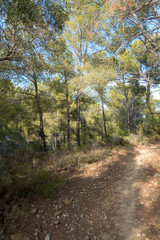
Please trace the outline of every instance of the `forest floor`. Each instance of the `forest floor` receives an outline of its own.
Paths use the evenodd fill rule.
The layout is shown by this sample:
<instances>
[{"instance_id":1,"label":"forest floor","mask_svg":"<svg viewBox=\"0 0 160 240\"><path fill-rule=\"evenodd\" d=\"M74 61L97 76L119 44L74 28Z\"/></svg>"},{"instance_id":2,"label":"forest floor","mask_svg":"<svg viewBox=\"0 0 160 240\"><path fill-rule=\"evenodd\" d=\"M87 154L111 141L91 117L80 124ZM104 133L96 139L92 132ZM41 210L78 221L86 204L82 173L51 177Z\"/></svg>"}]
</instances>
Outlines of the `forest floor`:
<instances>
[{"instance_id":1,"label":"forest floor","mask_svg":"<svg viewBox=\"0 0 160 240\"><path fill-rule=\"evenodd\" d=\"M47 199L32 199L29 203L23 204L24 208L21 208L21 218L19 214L13 226L10 236L8 229L8 234L3 238L7 240L68 240L66 239L80 240L160 240L160 146L156 145L150 146L140 146L129 150L123 149L113 156L97 163L87 165L71 174L66 183L65 187L57 192L57 196L55 200Z\"/></svg>"}]
</instances>

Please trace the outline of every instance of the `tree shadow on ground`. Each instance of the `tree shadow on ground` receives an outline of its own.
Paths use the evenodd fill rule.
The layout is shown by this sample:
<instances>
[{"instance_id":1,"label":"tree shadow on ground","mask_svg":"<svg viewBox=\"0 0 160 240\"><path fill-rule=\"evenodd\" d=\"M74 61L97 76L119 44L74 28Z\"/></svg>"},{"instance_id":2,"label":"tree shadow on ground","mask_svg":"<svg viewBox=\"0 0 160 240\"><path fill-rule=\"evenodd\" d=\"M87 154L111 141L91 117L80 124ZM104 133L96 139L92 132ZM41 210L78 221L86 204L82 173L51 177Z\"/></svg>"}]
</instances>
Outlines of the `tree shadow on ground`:
<instances>
[{"instance_id":1,"label":"tree shadow on ground","mask_svg":"<svg viewBox=\"0 0 160 240\"><path fill-rule=\"evenodd\" d=\"M77 188L83 186L83 188L87 188L86 192L86 196L82 197L81 204L82 209L87 209L87 217L81 223L84 229L86 225L90 227L91 225L91 230L90 234L92 239L96 236L100 239L108 240L113 239L124 240L124 239L128 240L131 239L134 231L136 235L135 229L139 229L139 225L141 222L141 212L145 211L145 207L141 203L139 199L139 192L141 189L140 184L143 182L147 182L149 178L153 177L157 172L152 166L144 167L137 165L136 157L138 156L139 152L137 151L131 151L124 154L119 154L112 162L108 163L104 163L104 165L100 167L100 171L97 172L97 176L84 176L82 172L81 175L71 180L75 183L77 180ZM75 233L76 239L81 239L78 233Z\"/></svg>"},{"instance_id":2,"label":"tree shadow on ground","mask_svg":"<svg viewBox=\"0 0 160 240\"><path fill-rule=\"evenodd\" d=\"M151 164L146 166L140 165L137 160L140 153L137 149L132 149L129 151L123 151L114 157L100 163L94 164L84 171L81 170L71 176L64 189L58 192L56 203L52 200L42 201L33 203L42 210L38 212L39 216L29 216L25 221L25 227L19 226L19 230L23 232L24 231L30 236L30 240L35 240L35 236L33 235L35 227L39 226L39 231L38 240L44 240L46 229L55 240L73 239L76 240L88 239L93 240L128 240L132 239L133 234L139 234L134 231L142 226L144 230L145 216L153 218L157 209L160 198L160 194L159 193L152 203L148 211L147 205L142 204L142 201L140 197L143 186L143 184L147 183L156 176L157 170ZM71 200L70 204L60 210L59 217L55 216L55 209L53 205L61 204L66 197ZM60 221L58 225L51 224L56 220ZM154 232L156 237L159 231L154 229ZM160 209L157 212L158 219L160 216ZM138 237L140 240L146 238ZM151 215L144 215L145 212ZM18 222L22 222L19 218Z\"/></svg>"}]
</instances>

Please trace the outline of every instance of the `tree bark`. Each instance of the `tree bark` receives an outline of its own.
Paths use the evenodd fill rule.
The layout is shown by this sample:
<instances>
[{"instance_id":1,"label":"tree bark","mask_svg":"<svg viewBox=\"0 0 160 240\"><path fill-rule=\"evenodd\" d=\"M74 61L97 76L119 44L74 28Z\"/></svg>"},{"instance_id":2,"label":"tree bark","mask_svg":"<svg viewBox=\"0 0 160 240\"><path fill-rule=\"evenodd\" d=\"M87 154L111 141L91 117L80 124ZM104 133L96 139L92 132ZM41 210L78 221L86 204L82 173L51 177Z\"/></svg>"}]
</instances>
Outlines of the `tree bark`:
<instances>
[{"instance_id":1,"label":"tree bark","mask_svg":"<svg viewBox=\"0 0 160 240\"><path fill-rule=\"evenodd\" d=\"M131 128L130 123L130 112L129 103L128 94L127 94L124 80L123 78L123 88L126 101L127 115L127 130L129 135L130 133Z\"/></svg>"},{"instance_id":2,"label":"tree bark","mask_svg":"<svg viewBox=\"0 0 160 240\"><path fill-rule=\"evenodd\" d=\"M134 106L135 96L135 92L133 92L132 95L132 103L131 110L132 116L131 114L132 118L131 117L132 120L132 127L134 130L135 126L135 115Z\"/></svg>"},{"instance_id":3,"label":"tree bark","mask_svg":"<svg viewBox=\"0 0 160 240\"><path fill-rule=\"evenodd\" d=\"M151 86L150 79L148 76L146 80L147 81L146 92L146 105L147 109L146 118L146 133L150 132L149 131L149 120L150 106L149 105L151 92L150 91Z\"/></svg>"},{"instance_id":4,"label":"tree bark","mask_svg":"<svg viewBox=\"0 0 160 240\"><path fill-rule=\"evenodd\" d=\"M66 111L67 121L67 147L69 150L70 146L70 113L69 100L68 85L67 78L65 75L65 81L66 95L66 105L67 113Z\"/></svg>"},{"instance_id":5,"label":"tree bark","mask_svg":"<svg viewBox=\"0 0 160 240\"><path fill-rule=\"evenodd\" d=\"M80 134L80 128L81 118L80 109L81 111L80 104L80 92L78 89L77 94L77 135L76 133L77 137L77 144L79 147L81 143Z\"/></svg>"},{"instance_id":6,"label":"tree bark","mask_svg":"<svg viewBox=\"0 0 160 240\"><path fill-rule=\"evenodd\" d=\"M77 93L77 119L76 134L77 142L77 146L80 146L81 142L80 128L81 120L81 114L80 99L80 87L82 86L78 86ZM79 76L78 69L78 57L77 53L78 49L75 54L75 71L77 76ZM80 78L81 77L80 81L82 81L83 73L81 70L81 74Z\"/></svg>"},{"instance_id":7,"label":"tree bark","mask_svg":"<svg viewBox=\"0 0 160 240\"><path fill-rule=\"evenodd\" d=\"M44 131L43 117L42 110L40 103L39 93L38 89L37 78L38 77L34 76L34 80L35 94L36 102L39 116L40 128L40 135L42 142L43 149L46 153L47 152L47 148L45 136Z\"/></svg>"},{"instance_id":8,"label":"tree bark","mask_svg":"<svg viewBox=\"0 0 160 240\"><path fill-rule=\"evenodd\" d=\"M106 119L104 109L104 103L102 98L101 97L101 102L102 112L103 118L104 132L104 137L106 143L108 137L107 133L106 124Z\"/></svg>"},{"instance_id":9,"label":"tree bark","mask_svg":"<svg viewBox=\"0 0 160 240\"><path fill-rule=\"evenodd\" d=\"M150 89L151 85L149 77L147 79L147 85L146 90L147 88L146 95L146 104L148 109L149 109L150 95L151 94Z\"/></svg>"}]
</instances>

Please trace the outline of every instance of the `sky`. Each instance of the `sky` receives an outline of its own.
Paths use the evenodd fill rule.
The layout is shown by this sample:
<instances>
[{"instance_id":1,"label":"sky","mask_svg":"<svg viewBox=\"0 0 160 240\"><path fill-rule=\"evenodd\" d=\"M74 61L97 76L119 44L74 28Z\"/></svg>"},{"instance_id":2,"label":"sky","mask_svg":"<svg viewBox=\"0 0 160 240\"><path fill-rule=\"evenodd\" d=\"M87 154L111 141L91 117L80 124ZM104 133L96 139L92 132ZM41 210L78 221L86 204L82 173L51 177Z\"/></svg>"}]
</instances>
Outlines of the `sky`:
<instances>
[{"instance_id":1,"label":"sky","mask_svg":"<svg viewBox=\"0 0 160 240\"><path fill-rule=\"evenodd\" d=\"M156 99L160 100L160 86L158 87L157 87L152 90L153 98Z\"/></svg>"}]
</instances>

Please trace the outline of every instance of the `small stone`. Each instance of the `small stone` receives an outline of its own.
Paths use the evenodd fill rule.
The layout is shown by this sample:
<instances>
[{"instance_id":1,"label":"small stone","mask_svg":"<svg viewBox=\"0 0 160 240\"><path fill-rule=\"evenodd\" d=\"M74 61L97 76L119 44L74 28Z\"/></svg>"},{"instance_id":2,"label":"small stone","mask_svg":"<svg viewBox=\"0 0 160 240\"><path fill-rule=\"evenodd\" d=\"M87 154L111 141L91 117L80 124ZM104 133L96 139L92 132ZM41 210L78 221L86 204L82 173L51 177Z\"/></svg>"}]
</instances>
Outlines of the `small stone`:
<instances>
[{"instance_id":1,"label":"small stone","mask_svg":"<svg viewBox=\"0 0 160 240\"><path fill-rule=\"evenodd\" d=\"M60 221L54 221L54 225L59 225L60 223Z\"/></svg>"},{"instance_id":2,"label":"small stone","mask_svg":"<svg viewBox=\"0 0 160 240\"><path fill-rule=\"evenodd\" d=\"M83 218L85 216L82 214L80 214L80 218Z\"/></svg>"},{"instance_id":3,"label":"small stone","mask_svg":"<svg viewBox=\"0 0 160 240\"><path fill-rule=\"evenodd\" d=\"M65 206L62 204L61 204L59 205L59 209L61 209Z\"/></svg>"},{"instance_id":4,"label":"small stone","mask_svg":"<svg viewBox=\"0 0 160 240\"><path fill-rule=\"evenodd\" d=\"M39 232L38 228L37 230L36 228L34 231L34 236L37 237Z\"/></svg>"},{"instance_id":5,"label":"small stone","mask_svg":"<svg viewBox=\"0 0 160 240\"><path fill-rule=\"evenodd\" d=\"M35 214L36 214L38 210L35 208L33 208L30 212L30 214L34 215Z\"/></svg>"},{"instance_id":6,"label":"small stone","mask_svg":"<svg viewBox=\"0 0 160 240\"><path fill-rule=\"evenodd\" d=\"M55 207L56 212L57 211L59 210L59 206L57 204Z\"/></svg>"},{"instance_id":7,"label":"small stone","mask_svg":"<svg viewBox=\"0 0 160 240\"><path fill-rule=\"evenodd\" d=\"M70 205L71 202L70 201L67 197L64 201L64 203L66 206Z\"/></svg>"},{"instance_id":8,"label":"small stone","mask_svg":"<svg viewBox=\"0 0 160 240\"><path fill-rule=\"evenodd\" d=\"M39 220L40 216L39 213L38 215L37 213L36 216Z\"/></svg>"},{"instance_id":9,"label":"small stone","mask_svg":"<svg viewBox=\"0 0 160 240\"><path fill-rule=\"evenodd\" d=\"M63 211L59 211L55 212L54 216L56 217L57 216L61 214L62 212Z\"/></svg>"},{"instance_id":10,"label":"small stone","mask_svg":"<svg viewBox=\"0 0 160 240\"><path fill-rule=\"evenodd\" d=\"M47 234L44 240L51 240L51 239L49 234Z\"/></svg>"},{"instance_id":11,"label":"small stone","mask_svg":"<svg viewBox=\"0 0 160 240\"><path fill-rule=\"evenodd\" d=\"M149 240L149 238L145 238L145 240Z\"/></svg>"},{"instance_id":12,"label":"small stone","mask_svg":"<svg viewBox=\"0 0 160 240\"><path fill-rule=\"evenodd\" d=\"M141 237L141 234L139 233L138 232L137 237Z\"/></svg>"}]
</instances>

